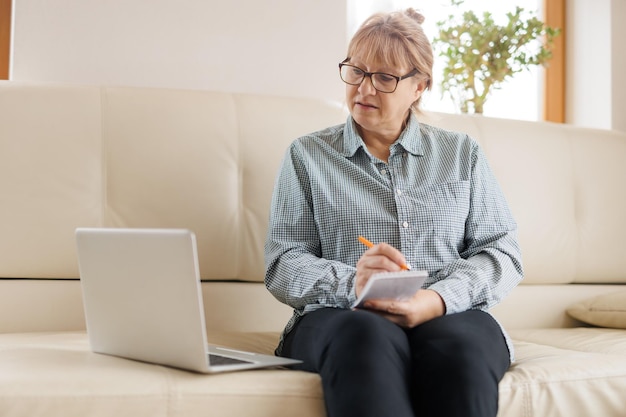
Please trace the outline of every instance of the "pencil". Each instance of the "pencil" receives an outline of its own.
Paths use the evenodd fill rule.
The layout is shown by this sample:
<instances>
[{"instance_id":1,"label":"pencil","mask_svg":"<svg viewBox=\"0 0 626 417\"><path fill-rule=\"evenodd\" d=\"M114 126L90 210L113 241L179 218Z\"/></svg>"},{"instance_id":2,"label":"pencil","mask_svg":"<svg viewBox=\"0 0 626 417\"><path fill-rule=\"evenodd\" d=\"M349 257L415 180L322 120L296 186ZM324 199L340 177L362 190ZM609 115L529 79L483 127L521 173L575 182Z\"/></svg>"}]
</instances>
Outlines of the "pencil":
<instances>
[{"instance_id":1,"label":"pencil","mask_svg":"<svg viewBox=\"0 0 626 417\"><path fill-rule=\"evenodd\" d=\"M364 237L362 236L358 236L358 240L364 245L369 248L373 247L374 245L373 243ZM410 267L406 264L401 264L400 266L402 270L410 270Z\"/></svg>"}]
</instances>

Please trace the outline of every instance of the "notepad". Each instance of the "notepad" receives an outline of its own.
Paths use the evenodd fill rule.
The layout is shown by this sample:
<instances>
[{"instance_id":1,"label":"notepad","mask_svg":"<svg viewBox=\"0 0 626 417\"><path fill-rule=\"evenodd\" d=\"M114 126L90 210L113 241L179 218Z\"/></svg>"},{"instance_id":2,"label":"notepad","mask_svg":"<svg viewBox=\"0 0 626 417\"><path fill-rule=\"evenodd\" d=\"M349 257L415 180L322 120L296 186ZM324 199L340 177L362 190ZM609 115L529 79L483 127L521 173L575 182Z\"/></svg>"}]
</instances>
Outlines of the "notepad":
<instances>
[{"instance_id":1,"label":"notepad","mask_svg":"<svg viewBox=\"0 0 626 417\"><path fill-rule=\"evenodd\" d=\"M353 305L352 308L362 308L365 301L372 299L383 299L406 300L412 297L422 286L428 275L427 271L419 270L413 271L390 272L374 274L369 280L365 286L360 296Z\"/></svg>"}]
</instances>

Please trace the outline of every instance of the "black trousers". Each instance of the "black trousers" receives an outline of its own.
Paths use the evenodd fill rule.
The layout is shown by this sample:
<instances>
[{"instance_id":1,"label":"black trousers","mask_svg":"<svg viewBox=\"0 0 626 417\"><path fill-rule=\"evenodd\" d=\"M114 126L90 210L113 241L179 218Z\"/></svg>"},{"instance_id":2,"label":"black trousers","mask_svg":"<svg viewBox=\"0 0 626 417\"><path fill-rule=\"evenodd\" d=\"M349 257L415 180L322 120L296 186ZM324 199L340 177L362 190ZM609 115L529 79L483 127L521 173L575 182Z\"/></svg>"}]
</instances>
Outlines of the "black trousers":
<instances>
[{"instance_id":1,"label":"black trousers","mask_svg":"<svg viewBox=\"0 0 626 417\"><path fill-rule=\"evenodd\" d=\"M286 337L283 350L283 355L303 360L298 369L314 372L321 374L328 417L385 417L457 417L483 417L496 416L498 407L498 383L510 365L509 352L500 327L488 313L474 310L440 317L411 329L404 329L370 311L323 308L304 316Z\"/></svg>"}]
</instances>

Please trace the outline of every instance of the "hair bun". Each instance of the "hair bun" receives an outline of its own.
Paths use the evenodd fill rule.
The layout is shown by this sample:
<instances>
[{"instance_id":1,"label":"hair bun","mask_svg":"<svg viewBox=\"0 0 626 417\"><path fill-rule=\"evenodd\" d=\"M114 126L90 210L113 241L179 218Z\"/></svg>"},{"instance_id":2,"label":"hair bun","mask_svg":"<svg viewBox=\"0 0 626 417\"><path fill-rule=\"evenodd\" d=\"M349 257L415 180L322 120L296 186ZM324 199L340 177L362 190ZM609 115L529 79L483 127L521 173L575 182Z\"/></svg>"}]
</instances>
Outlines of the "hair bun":
<instances>
[{"instance_id":1,"label":"hair bun","mask_svg":"<svg viewBox=\"0 0 626 417\"><path fill-rule=\"evenodd\" d=\"M421 24L424 22L425 18L421 13L412 8L408 8L407 10L406 8L405 14L414 20L418 23Z\"/></svg>"}]
</instances>

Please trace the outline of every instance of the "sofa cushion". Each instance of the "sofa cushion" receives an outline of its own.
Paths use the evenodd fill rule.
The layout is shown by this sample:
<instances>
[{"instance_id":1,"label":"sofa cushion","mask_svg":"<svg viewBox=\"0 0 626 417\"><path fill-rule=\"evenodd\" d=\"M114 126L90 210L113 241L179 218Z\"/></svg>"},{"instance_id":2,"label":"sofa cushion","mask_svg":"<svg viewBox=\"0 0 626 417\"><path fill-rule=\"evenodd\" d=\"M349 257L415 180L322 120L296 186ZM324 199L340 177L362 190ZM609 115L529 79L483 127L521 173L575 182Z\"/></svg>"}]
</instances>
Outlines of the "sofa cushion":
<instances>
[{"instance_id":1,"label":"sofa cushion","mask_svg":"<svg viewBox=\"0 0 626 417\"><path fill-rule=\"evenodd\" d=\"M598 296L573 304L567 309L567 313L574 318L588 324L596 326L613 328L626 329L626 291L611 293Z\"/></svg>"},{"instance_id":2,"label":"sofa cushion","mask_svg":"<svg viewBox=\"0 0 626 417\"><path fill-rule=\"evenodd\" d=\"M626 390L626 331L616 329L584 328L511 330L510 334L514 342L516 353L516 360L499 384L501 417L534 417L557 416L569 417L608 416L623 416L626 409L626 398L623 394Z\"/></svg>"},{"instance_id":3,"label":"sofa cushion","mask_svg":"<svg viewBox=\"0 0 626 417\"><path fill-rule=\"evenodd\" d=\"M269 369L206 375L99 354L91 353L85 332L0 334L0 416L59 417L75 416L192 417L209 416L232 417L246 416L277 417L288 416L321 417L325 415L319 375L300 371L289 371L281 369ZM255 346L259 351L273 350L279 333L243 335L239 338L225 334L217 338L221 341L237 342L233 347L243 348Z\"/></svg>"}]
</instances>

